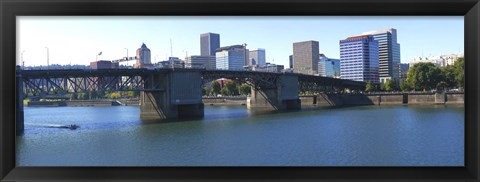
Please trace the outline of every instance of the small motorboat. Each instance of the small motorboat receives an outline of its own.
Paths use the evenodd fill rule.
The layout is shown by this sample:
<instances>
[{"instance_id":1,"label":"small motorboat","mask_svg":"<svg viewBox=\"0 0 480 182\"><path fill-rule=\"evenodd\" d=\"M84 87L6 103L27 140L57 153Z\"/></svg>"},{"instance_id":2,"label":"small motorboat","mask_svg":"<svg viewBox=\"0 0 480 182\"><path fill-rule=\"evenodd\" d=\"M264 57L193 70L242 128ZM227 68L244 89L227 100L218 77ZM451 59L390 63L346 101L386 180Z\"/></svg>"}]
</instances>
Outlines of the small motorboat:
<instances>
[{"instance_id":1,"label":"small motorboat","mask_svg":"<svg viewBox=\"0 0 480 182\"><path fill-rule=\"evenodd\" d=\"M78 128L79 128L79 126L75 124L72 124L68 125L51 125L47 127L54 128L64 128L74 130Z\"/></svg>"},{"instance_id":2,"label":"small motorboat","mask_svg":"<svg viewBox=\"0 0 480 182\"><path fill-rule=\"evenodd\" d=\"M66 125L66 128L72 129L73 130L78 128L79 126L75 124L70 124L72 125Z\"/></svg>"}]
</instances>

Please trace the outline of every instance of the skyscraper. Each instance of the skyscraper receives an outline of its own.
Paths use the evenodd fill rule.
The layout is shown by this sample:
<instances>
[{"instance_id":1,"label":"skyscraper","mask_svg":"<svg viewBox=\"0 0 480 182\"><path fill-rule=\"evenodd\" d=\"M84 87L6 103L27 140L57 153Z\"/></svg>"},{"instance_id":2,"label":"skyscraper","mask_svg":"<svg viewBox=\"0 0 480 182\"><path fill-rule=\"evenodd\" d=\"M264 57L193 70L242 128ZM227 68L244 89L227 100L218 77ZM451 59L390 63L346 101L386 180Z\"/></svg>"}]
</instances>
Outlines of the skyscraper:
<instances>
[{"instance_id":1,"label":"skyscraper","mask_svg":"<svg viewBox=\"0 0 480 182\"><path fill-rule=\"evenodd\" d=\"M340 60L326 57L324 54L320 54L319 58L318 68L318 72L319 76L330 77L336 78L340 77Z\"/></svg>"},{"instance_id":2,"label":"skyscraper","mask_svg":"<svg viewBox=\"0 0 480 182\"><path fill-rule=\"evenodd\" d=\"M362 81L366 82L379 83L378 71L379 65L379 59L378 42L374 40L373 36L367 35L358 36L350 37L344 40L340 40L340 75L341 79L347 79L357 81Z\"/></svg>"},{"instance_id":3,"label":"skyscraper","mask_svg":"<svg viewBox=\"0 0 480 182\"><path fill-rule=\"evenodd\" d=\"M309 41L299 42L293 43L293 66L294 72L313 75L318 73L319 50L319 45L318 41L314 41L313 40Z\"/></svg>"},{"instance_id":4,"label":"skyscraper","mask_svg":"<svg viewBox=\"0 0 480 182\"><path fill-rule=\"evenodd\" d=\"M248 51L243 45L234 45L230 46L222 47L216 50L216 67L217 69L230 70L243 70L243 66L245 66L245 61L248 60L248 54L245 53Z\"/></svg>"},{"instance_id":5,"label":"skyscraper","mask_svg":"<svg viewBox=\"0 0 480 182\"><path fill-rule=\"evenodd\" d=\"M374 39L378 42L379 48L379 74L380 82L385 83L389 79L399 79L400 75L399 67L400 61L400 44L397 43L397 30L392 28L388 29L366 32L361 35L372 35Z\"/></svg>"},{"instance_id":6,"label":"skyscraper","mask_svg":"<svg viewBox=\"0 0 480 182\"><path fill-rule=\"evenodd\" d=\"M293 64L294 60L293 59L293 55L290 55L289 58L289 68L292 69L293 69Z\"/></svg>"},{"instance_id":7,"label":"skyscraper","mask_svg":"<svg viewBox=\"0 0 480 182\"><path fill-rule=\"evenodd\" d=\"M200 35L200 42L201 56L215 56L216 48L217 50L220 46L220 35L215 33L212 33L208 32L210 33L205 33Z\"/></svg>"},{"instance_id":8,"label":"skyscraper","mask_svg":"<svg viewBox=\"0 0 480 182\"><path fill-rule=\"evenodd\" d=\"M149 66L151 66L151 54L150 49L148 49L146 45L143 42L141 47L137 49L136 54L137 59L136 61L135 68L143 68Z\"/></svg>"},{"instance_id":9,"label":"skyscraper","mask_svg":"<svg viewBox=\"0 0 480 182\"><path fill-rule=\"evenodd\" d=\"M266 66L266 62L265 49L262 49L260 48L256 50L249 51L249 65L257 65L261 67L262 67Z\"/></svg>"}]
</instances>

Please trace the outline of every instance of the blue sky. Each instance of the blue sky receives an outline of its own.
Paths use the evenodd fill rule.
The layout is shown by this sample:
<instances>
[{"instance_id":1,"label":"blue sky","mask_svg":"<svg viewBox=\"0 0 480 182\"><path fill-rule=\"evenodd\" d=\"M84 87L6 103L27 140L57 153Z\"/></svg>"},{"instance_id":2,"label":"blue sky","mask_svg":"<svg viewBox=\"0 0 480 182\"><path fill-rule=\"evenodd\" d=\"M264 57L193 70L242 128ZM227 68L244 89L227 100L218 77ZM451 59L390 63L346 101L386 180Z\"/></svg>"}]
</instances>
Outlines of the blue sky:
<instances>
[{"instance_id":1,"label":"blue sky","mask_svg":"<svg viewBox=\"0 0 480 182\"><path fill-rule=\"evenodd\" d=\"M17 16L17 64L21 63L21 52L26 66L39 65L46 65L47 55L46 46L49 50L49 64L82 64L86 65L96 60L98 52L103 52L97 59L108 60L115 60L126 56L128 50L128 56L134 56L136 50L144 42L151 51L152 62L162 61L171 56L170 43L171 38L173 56L183 58L187 55L200 55L200 34L207 32L220 33L220 46L226 46L247 43L247 48L251 50L263 47L266 51L267 62L288 66L288 57L293 51L293 42L315 40L319 42L320 52L331 58L339 58L339 40L366 32L380 29L393 28L397 29L398 42L401 46L401 63L407 63L415 57L420 56L438 55L464 52L464 16L404 16L400 17L390 16L246 16L225 16L221 17L209 16L106 16L102 17L94 16L66 16L62 17L48 16Z\"/></svg>"}]
</instances>

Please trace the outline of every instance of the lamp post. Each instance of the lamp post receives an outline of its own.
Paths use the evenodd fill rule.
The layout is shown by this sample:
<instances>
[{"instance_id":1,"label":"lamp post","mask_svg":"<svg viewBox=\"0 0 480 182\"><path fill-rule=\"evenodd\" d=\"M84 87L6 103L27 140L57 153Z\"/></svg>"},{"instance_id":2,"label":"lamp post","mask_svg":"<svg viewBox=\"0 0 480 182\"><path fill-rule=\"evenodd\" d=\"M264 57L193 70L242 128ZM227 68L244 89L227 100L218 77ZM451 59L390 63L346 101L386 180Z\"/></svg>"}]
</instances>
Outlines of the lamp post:
<instances>
[{"instance_id":1,"label":"lamp post","mask_svg":"<svg viewBox=\"0 0 480 182\"><path fill-rule=\"evenodd\" d=\"M49 69L49 48L47 47L45 47L47 51L47 69Z\"/></svg>"},{"instance_id":2,"label":"lamp post","mask_svg":"<svg viewBox=\"0 0 480 182\"><path fill-rule=\"evenodd\" d=\"M248 64L247 53L247 49L246 48L247 44L245 43L241 45L244 47L244 65L246 66L250 65Z\"/></svg>"},{"instance_id":3,"label":"lamp post","mask_svg":"<svg viewBox=\"0 0 480 182\"><path fill-rule=\"evenodd\" d=\"M129 61L128 52L128 48L123 48L126 49L126 56L127 66L128 68L128 59Z\"/></svg>"},{"instance_id":4,"label":"lamp post","mask_svg":"<svg viewBox=\"0 0 480 182\"><path fill-rule=\"evenodd\" d=\"M21 60L23 69L25 69L25 63L23 57L23 55L25 51L24 49L21 53Z\"/></svg>"}]
</instances>

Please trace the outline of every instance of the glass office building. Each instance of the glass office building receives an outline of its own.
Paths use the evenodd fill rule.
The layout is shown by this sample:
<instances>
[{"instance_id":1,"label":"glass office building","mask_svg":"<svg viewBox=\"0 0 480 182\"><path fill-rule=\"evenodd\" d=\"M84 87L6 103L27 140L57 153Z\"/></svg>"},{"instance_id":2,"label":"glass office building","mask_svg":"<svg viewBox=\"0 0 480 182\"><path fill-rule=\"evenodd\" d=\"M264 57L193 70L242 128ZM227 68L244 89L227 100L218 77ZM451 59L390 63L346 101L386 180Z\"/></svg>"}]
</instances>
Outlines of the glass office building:
<instances>
[{"instance_id":1,"label":"glass office building","mask_svg":"<svg viewBox=\"0 0 480 182\"><path fill-rule=\"evenodd\" d=\"M389 79L394 79L398 80L400 77L400 72L399 68L400 60L400 44L397 43L397 30L392 28L388 29L366 32L361 35L371 35L378 42L379 48L379 74L380 82L385 83Z\"/></svg>"},{"instance_id":2,"label":"glass office building","mask_svg":"<svg viewBox=\"0 0 480 182\"><path fill-rule=\"evenodd\" d=\"M329 77L338 78L340 77L340 60L338 59L329 58L322 54L321 53L319 57L320 59L318 65L318 72L319 76Z\"/></svg>"},{"instance_id":3,"label":"glass office building","mask_svg":"<svg viewBox=\"0 0 480 182\"><path fill-rule=\"evenodd\" d=\"M379 83L379 59L378 42L374 40L373 36L367 35L358 36L350 37L344 40L340 40L340 77L343 79L347 79L357 81L362 81L366 82Z\"/></svg>"},{"instance_id":4,"label":"glass office building","mask_svg":"<svg viewBox=\"0 0 480 182\"><path fill-rule=\"evenodd\" d=\"M232 46L222 47L216 50L216 67L217 69L228 70L243 70L245 65L246 60L248 60L248 49L245 49L245 47L241 45L234 45Z\"/></svg>"},{"instance_id":5,"label":"glass office building","mask_svg":"<svg viewBox=\"0 0 480 182\"><path fill-rule=\"evenodd\" d=\"M210 33L205 33L200 35L200 42L201 56L215 56L216 50L217 49L220 47L220 35L215 33L212 33L208 32Z\"/></svg>"},{"instance_id":6,"label":"glass office building","mask_svg":"<svg viewBox=\"0 0 480 182\"><path fill-rule=\"evenodd\" d=\"M266 65L266 58L265 49L262 49L260 48L256 50L249 51L249 59L250 57L248 64L251 65L258 65L260 67L265 67Z\"/></svg>"}]
</instances>

